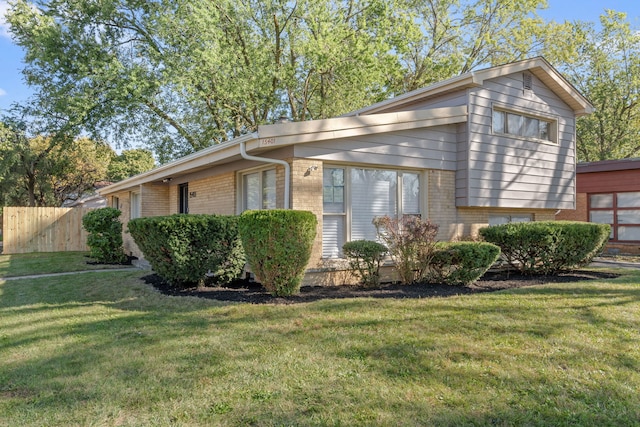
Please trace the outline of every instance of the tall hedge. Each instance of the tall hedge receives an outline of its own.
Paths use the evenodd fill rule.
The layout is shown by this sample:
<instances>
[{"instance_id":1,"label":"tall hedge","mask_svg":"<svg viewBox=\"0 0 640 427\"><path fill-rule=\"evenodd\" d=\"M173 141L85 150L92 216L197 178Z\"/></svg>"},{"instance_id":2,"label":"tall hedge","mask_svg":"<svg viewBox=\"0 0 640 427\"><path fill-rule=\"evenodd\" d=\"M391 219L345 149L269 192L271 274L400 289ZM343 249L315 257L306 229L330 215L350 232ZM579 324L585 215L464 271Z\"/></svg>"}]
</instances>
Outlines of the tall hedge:
<instances>
[{"instance_id":1,"label":"tall hedge","mask_svg":"<svg viewBox=\"0 0 640 427\"><path fill-rule=\"evenodd\" d=\"M119 218L121 214L120 210L108 207L93 210L84 215L82 219L83 228L88 232L87 243L90 249L90 256L99 262L116 264L126 261L127 257L124 252L122 234L122 224Z\"/></svg>"},{"instance_id":2,"label":"tall hedge","mask_svg":"<svg viewBox=\"0 0 640 427\"><path fill-rule=\"evenodd\" d=\"M586 265L591 262L593 258L601 252L610 235L610 226L606 224L564 221L546 221L542 222L511 223L480 229L480 235L488 242L495 244L500 247L504 258L511 266L525 274L553 274L565 270L569 270Z\"/></svg>"},{"instance_id":3,"label":"tall hedge","mask_svg":"<svg viewBox=\"0 0 640 427\"><path fill-rule=\"evenodd\" d=\"M221 215L191 215L177 214L175 215L132 219L128 224L129 231L155 272L168 282L178 286L202 285L207 277L211 276L214 283L225 284L241 276L245 262L245 256L238 233L238 217Z\"/></svg>"},{"instance_id":4,"label":"tall hedge","mask_svg":"<svg viewBox=\"0 0 640 427\"><path fill-rule=\"evenodd\" d=\"M239 222L239 231L247 256L247 260L258 281L273 295L280 296L294 295L298 293L305 270L310 258L313 243L316 233L317 219L313 213L307 211L285 210L253 210L242 213Z\"/></svg>"}]
</instances>

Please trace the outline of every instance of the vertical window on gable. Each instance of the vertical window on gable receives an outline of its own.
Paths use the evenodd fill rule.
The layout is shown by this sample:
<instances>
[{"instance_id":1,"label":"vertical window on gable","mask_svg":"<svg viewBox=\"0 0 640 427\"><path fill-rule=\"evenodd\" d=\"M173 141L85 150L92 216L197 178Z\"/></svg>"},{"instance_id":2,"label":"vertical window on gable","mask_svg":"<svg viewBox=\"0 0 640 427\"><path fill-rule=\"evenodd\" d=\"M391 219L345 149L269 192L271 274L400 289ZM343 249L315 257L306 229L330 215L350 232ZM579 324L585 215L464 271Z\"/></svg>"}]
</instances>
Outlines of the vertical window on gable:
<instances>
[{"instance_id":1,"label":"vertical window on gable","mask_svg":"<svg viewBox=\"0 0 640 427\"><path fill-rule=\"evenodd\" d=\"M272 209L276 209L276 173L275 168L242 175L243 210Z\"/></svg>"},{"instance_id":2,"label":"vertical window on gable","mask_svg":"<svg viewBox=\"0 0 640 427\"><path fill-rule=\"evenodd\" d=\"M507 113L507 126L506 133L514 135L523 135L523 121L524 117L521 115L511 113Z\"/></svg>"},{"instance_id":3,"label":"vertical window on gable","mask_svg":"<svg viewBox=\"0 0 640 427\"><path fill-rule=\"evenodd\" d=\"M506 133L505 124L505 113L502 111L497 110L493 110L492 120L493 122L493 133L498 134L502 134Z\"/></svg>"}]
</instances>

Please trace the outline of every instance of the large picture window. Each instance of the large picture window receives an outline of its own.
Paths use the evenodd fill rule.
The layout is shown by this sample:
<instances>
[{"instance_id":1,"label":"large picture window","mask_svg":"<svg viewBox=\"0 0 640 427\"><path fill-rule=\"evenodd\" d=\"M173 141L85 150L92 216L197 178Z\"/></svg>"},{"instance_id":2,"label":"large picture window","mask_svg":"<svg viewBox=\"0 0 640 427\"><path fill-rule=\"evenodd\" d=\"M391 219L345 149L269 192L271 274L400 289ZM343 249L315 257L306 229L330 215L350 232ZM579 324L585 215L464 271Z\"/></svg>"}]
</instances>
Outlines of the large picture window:
<instances>
[{"instance_id":1,"label":"large picture window","mask_svg":"<svg viewBox=\"0 0 640 427\"><path fill-rule=\"evenodd\" d=\"M492 116L492 129L494 134L499 134L538 139L546 141L555 142L554 132L552 131L555 127L555 121L514 112L494 108Z\"/></svg>"},{"instance_id":2,"label":"large picture window","mask_svg":"<svg viewBox=\"0 0 640 427\"><path fill-rule=\"evenodd\" d=\"M325 166L323 176L323 257L328 258L340 257L343 243L349 240L375 240L377 236L372 220L377 216L420 215L420 174L412 172L351 167L335 167Z\"/></svg>"},{"instance_id":3,"label":"large picture window","mask_svg":"<svg viewBox=\"0 0 640 427\"><path fill-rule=\"evenodd\" d=\"M269 169L250 173L246 173L242 175L242 210L271 209L276 209L276 169Z\"/></svg>"},{"instance_id":4,"label":"large picture window","mask_svg":"<svg viewBox=\"0 0 640 427\"><path fill-rule=\"evenodd\" d=\"M623 192L619 193L589 194L589 222L610 224L611 228L610 240L622 242L640 242L640 192Z\"/></svg>"}]
</instances>

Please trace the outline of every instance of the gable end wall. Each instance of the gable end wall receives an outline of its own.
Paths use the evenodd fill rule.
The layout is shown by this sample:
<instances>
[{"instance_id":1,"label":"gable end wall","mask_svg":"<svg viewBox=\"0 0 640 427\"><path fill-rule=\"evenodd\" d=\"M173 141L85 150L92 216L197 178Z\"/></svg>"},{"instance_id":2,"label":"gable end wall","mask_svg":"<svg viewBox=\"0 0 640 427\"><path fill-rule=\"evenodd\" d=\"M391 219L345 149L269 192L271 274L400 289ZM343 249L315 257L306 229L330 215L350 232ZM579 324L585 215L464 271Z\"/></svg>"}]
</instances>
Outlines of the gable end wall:
<instances>
[{"instance_id":1,"label":"gable end wall","mask_svg":"<svg viewBox=\"0 0 640 427\"><path fill-rule=\"evenodd\" d=\"M470 90L469 142L466 172L458 174L468 179L468 187L461 178L457 183L457 203L459 207L480 207L558 209L572 209L575 204L575 112L533 75L533 91L524 91L522 84L522 72L510 75L485 81L483 87ZM527 139L492 134L492 109L494 105L539 116L556 118L558 125L558 144Z\"/></svg>"}]
</instances>

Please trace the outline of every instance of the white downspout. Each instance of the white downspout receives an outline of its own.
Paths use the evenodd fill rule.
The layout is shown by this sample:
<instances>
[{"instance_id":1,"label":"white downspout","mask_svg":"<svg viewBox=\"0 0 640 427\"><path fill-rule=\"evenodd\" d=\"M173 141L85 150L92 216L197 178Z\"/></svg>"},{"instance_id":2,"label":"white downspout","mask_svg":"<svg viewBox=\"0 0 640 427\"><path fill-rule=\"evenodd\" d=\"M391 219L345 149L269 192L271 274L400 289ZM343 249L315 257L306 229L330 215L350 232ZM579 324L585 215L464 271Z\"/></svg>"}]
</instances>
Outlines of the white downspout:
<instances>
[{"instance_id":1,"label":"white downspout","mask_svg":"<svg viewBox=\"0 0 640 427\"><path fill-rule=\"evenodd\" d=\"M284 166L285 170L284 195L284 209L290 209L290 165L285 161L277 159L267 158L254 156L247 154L246 150L245 141L240 141L240 153L242 157L247 160L270 163L277 164Z\"/></svg>"}]
</instances>

